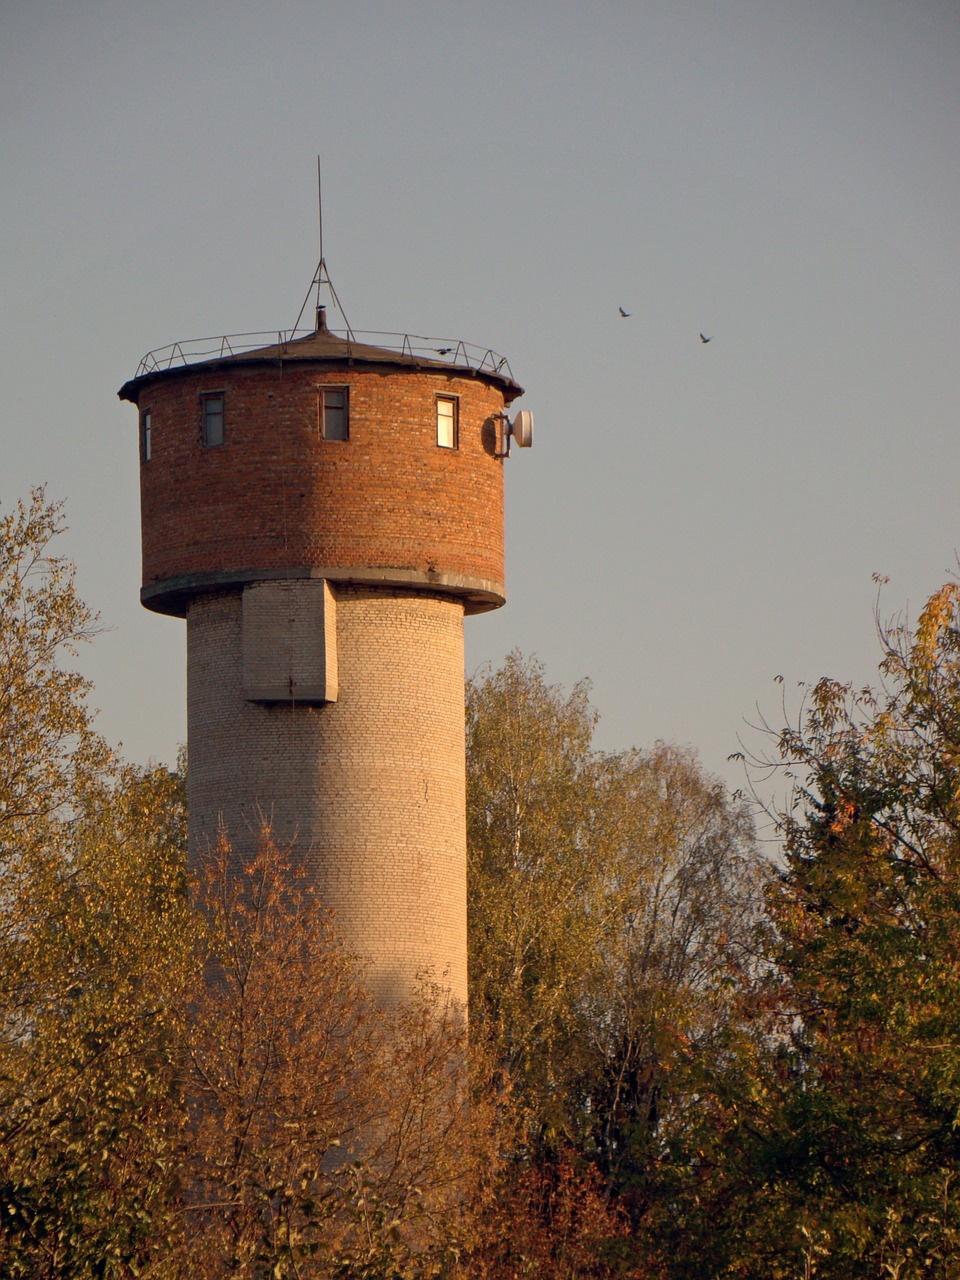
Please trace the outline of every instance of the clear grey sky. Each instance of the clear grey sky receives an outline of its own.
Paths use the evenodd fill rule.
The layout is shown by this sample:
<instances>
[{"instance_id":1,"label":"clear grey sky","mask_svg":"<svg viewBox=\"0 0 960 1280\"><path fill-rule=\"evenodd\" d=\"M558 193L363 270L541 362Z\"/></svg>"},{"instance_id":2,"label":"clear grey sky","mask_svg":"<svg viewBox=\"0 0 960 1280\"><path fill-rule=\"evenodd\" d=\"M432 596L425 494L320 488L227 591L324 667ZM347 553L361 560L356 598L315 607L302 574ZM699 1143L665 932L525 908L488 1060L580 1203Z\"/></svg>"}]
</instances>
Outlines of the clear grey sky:
<instances>
[{"instance_id":1,"label":"clear grey sky","mask_svg":"<svg viewBox=\"0 0 960 1280\"><path fill-rule=\"evenodd\" d=\"M727 758L757 704L775 720L780 689L825 673L864 682L875 672L872 572L890 575L881 609L912 612L955 569L960 536L960 324L960 7L952 0L703 0L419 2L0 0L0 502L6 509L35 482L66 501L70 532L62 543L106 629L82 663L96 683L101 729L133 759L171 761L185 732L184 625L140 609L136 413L115 396L147 350L184 338L292 326L317 262L315 156L323 157L325 258L352 327L459 337L505 352L537 421L536 446L507 465L508 606L466 624L469 671L518 647L541 656L553 681L592 677L604 747L672 740L697 746L707 767L734 781Z\"/></svg>"}]
</instances>

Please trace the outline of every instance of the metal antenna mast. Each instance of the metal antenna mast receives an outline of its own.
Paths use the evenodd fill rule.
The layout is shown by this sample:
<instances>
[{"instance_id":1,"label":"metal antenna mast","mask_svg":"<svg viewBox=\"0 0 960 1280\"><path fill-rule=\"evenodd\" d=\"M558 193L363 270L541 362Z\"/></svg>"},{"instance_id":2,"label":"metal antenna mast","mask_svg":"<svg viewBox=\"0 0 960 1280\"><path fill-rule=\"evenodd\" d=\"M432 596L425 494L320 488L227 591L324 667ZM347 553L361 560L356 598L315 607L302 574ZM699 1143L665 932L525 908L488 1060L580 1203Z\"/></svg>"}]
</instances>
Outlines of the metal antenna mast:
<instances>
[{"instance_id":1,"label":"metal antenna mast","mask_svg":"<svg viewBox=\"0 0 960 1280\"><path fill-rule=\"evenodd\" d=\"M319 258L321 265L324 261L323 246L322 207L322 186L320 158L318 154L317 159L318 213ZM319 304L319 284L318 286L317 306Z\"/></svg>"},{"instance_id":2,"label":"metal antenna mast","mask_svg":"<svg viewBox=\"0 0 960 1280\"><path fill-rule=\"evenodd\" d=\"M344 323L349 339L355 341L355 336L343 309L327 268L323 251L322 207L322 191L320 158L318 154L317 161L318 211L319 262L297 318L294 331L298 328L312 292L316 288L316 312L319 320L321 290L324 285L328 288L332 300Z\"/></svg>"}]
</instances>

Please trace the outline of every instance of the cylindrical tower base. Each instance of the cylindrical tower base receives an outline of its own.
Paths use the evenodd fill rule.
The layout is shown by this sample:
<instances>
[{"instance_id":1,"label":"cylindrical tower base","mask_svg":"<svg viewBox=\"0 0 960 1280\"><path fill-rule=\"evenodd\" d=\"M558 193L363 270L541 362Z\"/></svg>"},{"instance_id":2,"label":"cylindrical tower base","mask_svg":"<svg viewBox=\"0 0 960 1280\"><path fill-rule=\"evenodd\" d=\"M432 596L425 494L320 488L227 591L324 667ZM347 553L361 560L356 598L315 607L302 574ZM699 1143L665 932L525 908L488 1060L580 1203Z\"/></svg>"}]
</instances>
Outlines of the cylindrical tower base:
<instances>
[{"instance_id":1,"label":"cylindrical tower base","mask_svg":"<svg viewBox=\"0 0 960 1280\"><path fill-rule=\"evenodd\" d=\"M348 949L369 965L367 975L377 996L386 1004L411 994L420 975L430 975L467 1004L463 602L450 596L314 581L303 584L229 590L196 597L188 608L188 794L191 861L215 843L222 828L241 857L255 850L262 814L280 843L291 843L293 859L307 868ZM283 678L285 636L299 668ZM259 590L284 591L282 609L254 594ZM316 660L302 667L313 636Z\"/></svg>"}]
</instances>

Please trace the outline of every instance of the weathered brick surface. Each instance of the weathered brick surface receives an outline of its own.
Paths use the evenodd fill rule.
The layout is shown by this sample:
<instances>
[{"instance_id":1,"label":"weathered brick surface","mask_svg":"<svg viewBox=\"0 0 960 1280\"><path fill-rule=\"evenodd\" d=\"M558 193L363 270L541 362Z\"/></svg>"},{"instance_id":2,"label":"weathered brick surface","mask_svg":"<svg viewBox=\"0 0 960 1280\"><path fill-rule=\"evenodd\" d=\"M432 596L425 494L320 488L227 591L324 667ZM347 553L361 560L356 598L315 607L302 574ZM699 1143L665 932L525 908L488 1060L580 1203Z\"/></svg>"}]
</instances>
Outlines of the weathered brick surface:
<instances>
[{"instance_id":1,"label":"weathered brick surface","mask_svg":"<svg viewBox=\"0 0 960 1280\"><path fill-rule=\"evenodd\" d=\"M336 701L338 689L336 650L336 601L329 584L323 580L308 579L274 581L246 586L242 596L242 633L243 691L246 698L254 701L316 703Z\"/></svg>"},{"instance_id":2,"label":"weathered brick surface","mask_svg":"<svg viewBox=\"0 0 960 1280\"><path fill-rule=\"evenodd\" d=\"M329 369L320 364L279 366L268 364L161 376L139 390L139 407L152 413L152 458L140 467L144 587L195 575L295 569L320 570L325 577L350 580L350 570L400 570L426 585L459 580L487 584L494 597L503 597L503 476L494 417L504 409L503 389L477 378L426 370ZM350 441L323 441L318 428L318 386L349 386ZM204 449L200 437L200 395L225 391L225 444ZM456 395L459 403L459 448L439 448L436 441L436 395Z\"/></svg>"},{"instance_id":3,"label":"weathered brick surface","mask_svg":"<svg viewBox=\"0 0 960 1280\"><path fill-rule=\"evenodd\" d=\"M386 1002L410 992L419 973L430 972L466 1001L466 888L463 615L503 603L503 478L499 416L520 387L499 375L417 364L376 353L356 361L323 328L281 361L272 354L150 373L120 391L151 414L151 460L141 464L144 601L152 608L188 617L188 775L190 846L193 861L225 828L240 856L254 850L263 817L312 876L349 948L369 962L372 984ZM318 393L323 386L349 388L349 441L321 439ZM203 393L224 395L224 444L205 448L200 438ZM437 446L437 395L458 398L458 448ZM299 685L314 705L270 699ZM244 593L247 589L246 685L244 689Z\"/></svg>"},{"instance_id":4,"label":"weathered brick surface","mask_svg":"<svg viewBox=\"0 0 960 1280\"><path fill-rule=\"evenodd\" d=\"M261 812L282 840L292 840L295 857L308 868L350 949L370 962L370 976L380 996L388 1001L411 991L418 972L431 969L461 1001L466 999L466 862L462 603L446 596L335 585L339 700L322 706L266 705L245 700L242 685L242 592L204 595L193 602L188 611L188 792L192 857L215 839L221 822L241 853L254 847Z\"/></svg>"}]
</instances>

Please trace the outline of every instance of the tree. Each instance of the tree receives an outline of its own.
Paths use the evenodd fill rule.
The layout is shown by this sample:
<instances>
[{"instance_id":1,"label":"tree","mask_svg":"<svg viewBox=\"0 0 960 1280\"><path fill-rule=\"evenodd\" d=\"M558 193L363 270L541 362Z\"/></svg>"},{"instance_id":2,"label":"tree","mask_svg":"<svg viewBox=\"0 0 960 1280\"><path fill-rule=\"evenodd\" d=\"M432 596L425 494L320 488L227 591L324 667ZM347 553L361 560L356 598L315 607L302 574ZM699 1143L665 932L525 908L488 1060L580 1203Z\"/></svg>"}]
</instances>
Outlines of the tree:
<instances>
[{"instance_id":1,"label":"tree","mask_svg":"<svg viewBox=\"0 0 960 1280\"><path fill-rule=\"evenodd\" d=\"M337 943L332 925L306 885L298 882L268 838L255 864L228 872L228 850L187 902L183 772L123 767L94 732L87 681L64 665L96 621L76 594L72 567L50 550L63 525L61 510L38 491L0 524L0 1189L0 1273L13 1278L222 1276L226 1274L325 1275L437 1274L469 1231L469 1217L495 1159L495 1145L466 1106L464 1028L457 1012L426 985L420 999L388 1019L365 992L360 971Z\"/></svg>"},{"instance_id":2,"label":"tree","mask_svg":"<svg viewBox=\"0 0 960 1280\"><path fill-rule=\"evenodd\" d=\"M960 591L950 583L929 599L914 633L904 626L880 628L882 686L858 690L826 678L811 688L799 722L778 734L779 758L796 782L792 803L781 816L785 860L768 893L767 969L752 986L743 1010L750 1015L704 1082L696 1142L687 1144L687 1166L674 1182L670 1219L662 1236L678 1276L953 1277L960 1266L960 731Z\"/></svg>"},{"instance_id":3,"label":"tree","mask_svg":"<svg viewBox=\"0 0 960 1280\"><path fill-rule=\"evenodd\" d=\"M195 1277L421 1277L444 1275L469 1235L497 1156L483 1103L474 1112L467 1104L465 1028L459 1012L438 988L425 984L418 998L392 1011L378 1006L363 983L361 971L336 938L335 922L265 829L257 856L240 869L225 842L210 855L196 901L207 924L203 971L184 1018L184 1086L189 1118L185 1143L185 1274Z\"/></svg>"},{"instance_id":4,"label":"tree","mask_svg":"<svg viewBox=\"0 0 960 1280\"><path fill-rule=\"evenodd\" d=\"M48 502L42 488L34 489L28 501L0 519L0 875L14 874L19 861L35 849L50 846L57 834L56 820L63 818L84 786L99 777L110 755L92 725L92 714L87 703L90 685L80 674L63 668L61 661L92 635L97 620L75 592L73 565L50 552L51 543L64 529L62 504Z\"/></svg>"},{"instance_id":5,"label":"tree","mask_svg":"<svg viewBox=\"0 0 960 1280\"><path fill-rule=\"evenodd\" d=\"M560 1130L566 1122L566 1100L557 1084L574 1070L580 1047L576 1035L577 976L593 951L594 927L585 905L598 885L590 833L594 819L595 763L590 747L595 720L583 682L568 697L545 683L540 665L513 653L501 671L467 684L467 778L470 1008L475 1029L493 1037L507 1072L516 1078L544 1130Z\"/></svg>"},{"instance_id":6,"label":"tree","mask_svg":"<svg viewBox=\"0 0 960 1280\"><path fill-rule=\"evenodd\" d=\"M496 1196L490 1198L475 1223L473 1243L452 1275L457 1280L516 1280L548 1276L555 1280L651 1280L659 1274L634 1259L625 1213L608 1195L596 1169L579 1169L577 1159L568 1152L550 1165L521 1167L501 1172Z\"/></svg>"},{"instance_id":7,"label":"tree","mask_svg":"<svg viewBox=\"0 0 960 1280\"><path fill-rule=\"evenodd\" d=\"M163 769L127 769L94 785L89 778L71 804L72 818L55 845L21 863L14 893L8 889L0 954L0 1273L11 1277L52 1278L146 1274L161 1267L179 1233L175 1208L180 1119L176 1085L175 1010L187 981L192 923L184 892L182 779Z\"/></svg>"},{"instance_id":8,"label":"tree","mask_svg":"<svg viewBox=\"0 0 960 1280\"><path fill-rule=\"evenodd\" d=\"M502 671L473 683L468 695L473 1039L437 987L389 1014L375 1005L320 902L265 831L257 857L242 866L225 845L213 852L187 903L183 772L122 767L94 732L86 682L60 664L95 621L75 595L71 567L49 552L63 518L39 491L0 526L0 710L0 1273L14 1277L142 1277L207 1280L228 1276L451 1277L474 1280L543 1273L573 1277L651 1276L631 1240L673 1147L688 1157L702 1088L693 1065L730 1033L730 989L740 978L755 862L748 823L689 753L660 745L650 752L599 753L585 683L568 695L546 684L539 663L513 655Z\"/></svg>"},{"instance_id":9,"label":"tree","mask_svg":"<svg viewBox=\"0 0 960 1280\"><path fill-rule=\"evenodd\" d=\"M803 779L794 809L785 816L786 868L770 904L779 935L775 957L792 1017L788 1050L793 1077L803 1081L784 1099L779 1131L786 1129L800 1187L818 1187L816 1225L822 1236L821 1274L953 1275L960 1260L960 951L960 591L950 583L929 599L914 634L903 626L881 629L883 688L855 691L828 679L815 685L803 725L781 734L781 756Z\"/></svg>"},{"instance_id":10,"label":"tree","mask_svg":"<svg viewBox=\"0 0 960 1280\"><path fill-rule=\"evenodd\" d=\"M165 770L121 769L94 728L87 680L62 665L92 633L96 620L76 594L73 567L50 549L63 527L62 510L38 489L0 521L0 950L0 1269L5 1275L39 1277L106 1273L150 1257L165 1217L162 1165L172 1149L168 1134L169 1080L159 1056L184 924L181 782Z\"/></svg>"},{"instance_id":11,"label":"tree","mask_svg":"<svg viewBox=\"0 0 960 1280\"><path fill-rule=\"evenodd\" d=\"M752 824L744 806L732 803L721 783L706 776L692 752L658 742L650 752L627 752L607 762L602 804L607 892L604 902L608 922L597 940L596 962L584 986L582 1031L592 1045L591 1059L580 1083L580 1106L588 1117L589 1138L602 1171L625 1197L636 1224L648 1198L652 1167L662 1154L665 1132L682 1132L690 1103L699 1086L699 1063L713 1057L735 1018L738 994L752 966L752 943L765 871L754 844Z\"/></svg>"},{"instance_id":12,"label":"tree","mask_svg":"<svg viewBox=\"0 0 960 1280\"><path fill-rule=\"evenodd\" d=\"M692 754L660 743L650 752L599 753L592 744L596 718L582 681L569 695L545 682L541 664L514 652L501 670L471 682L467 694L468 812L472 1027L490 1038L529 1113L529 1139L545 1159L568 1148L600 1167L610 1190L628 1194L635 1218L642 1210L645 1185L665 1112L685 1114L684 1065L729 1016L731 980L738 972L756 905L758 864L749 818L700 767Z\"/></svg>"},{"instance_id":13,"label":"tree","mask_svg":"<svg viewBox=\"0 0 960 1280\"><path fill-rule=\"evenodd\" d=\"M96 807L74 813L69 861L43 861L11 909L16 920L0 958L3 1028L0 1038L0 1273L15 1278L146 1276L175 1280L213 1280L228 1276L440 1276L474 1239L474 1222L490 1195L498 1160L492 1114L479 1087L476 1107L467 1107L465 1029L458 1011L427 985L418 999L388 1015L365 990L359 969L338 943L328 914L265 833L257 858L240 868L225 845L208 860L206 878L187 903L184 880L182 780L164 770L124 771L113 787L101 786Z\"/></svg>"}]
</instances>

